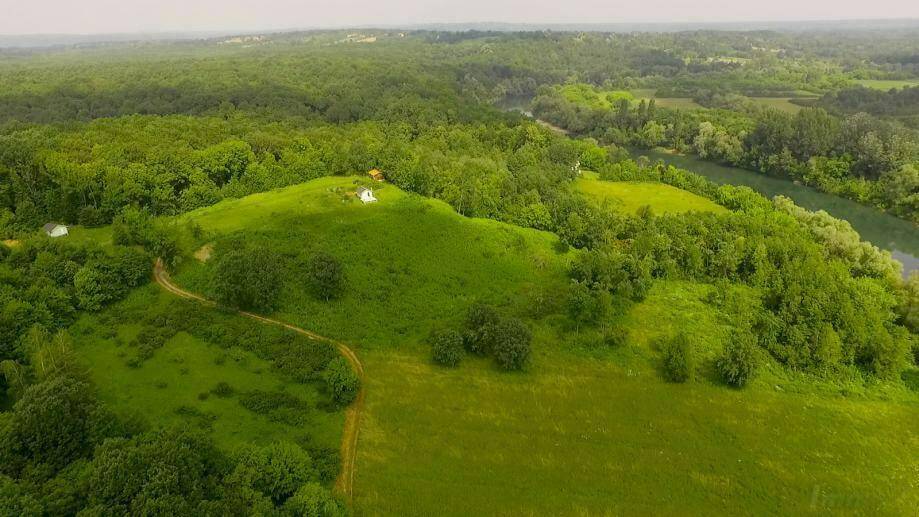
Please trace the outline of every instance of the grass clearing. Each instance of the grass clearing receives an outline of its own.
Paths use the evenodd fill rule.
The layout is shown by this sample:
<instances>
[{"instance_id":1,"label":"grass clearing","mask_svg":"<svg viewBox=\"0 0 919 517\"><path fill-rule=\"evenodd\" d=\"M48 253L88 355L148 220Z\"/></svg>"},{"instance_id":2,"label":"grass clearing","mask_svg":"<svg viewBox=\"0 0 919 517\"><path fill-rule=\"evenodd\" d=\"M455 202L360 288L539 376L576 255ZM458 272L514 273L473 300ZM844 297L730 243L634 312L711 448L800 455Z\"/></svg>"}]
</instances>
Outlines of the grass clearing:
<instances>
[{"instance_id":1,"label":"grass clearing","mask_svg":"<svg viewBox=\"0 0 919 517\"><path fill-rule=\"evenodd\" d=\"M801 110L803 106L791 102L792 97L747 97L752 101L760 106L772 108L788 113L794 114Z\"/></svg>"},{"instance_id":2,"label":"grass clearing","mask_svg":"<svg viewBox=\"0 0 919 517\"><path fill-rule=\"evenodd\" d=\"M866 87L885 91L907 87L919 86L919 79L911 79L907 80L854 80L853 82Z\"/></svg>"},{"instance_id":3,"label":"grass clearing","mask_svg":"<svg viewBox=\"0 0 919 517\"><path fill-rule=\"evenodd\" d=\"M660 97L656 96L656 89L632 89L630 91L635 98L639 100L644 100L648 101L654 98L656 106L673 109L706 109L705 107L695 102L692 98L686 97Z\"/></svg>"},{"instance_id":4,"label":"grass clearing","mask_svg":"<svg viewBox=\"0 0 919 517\"><path fill-rule=\"evenodd\" d=\"M719 213L728 211L727 209L703 197L666 184L650 182L616 182L599 180L595 175L585 174L575 182L575 187L585 194L601 202L609 202L620 211L627 213L636 213L641 206L650 206L655 213L715 212Z\"/></svg>"},{"instance_id":5,"label":"grass clearing","mask_svg":"<svg viewBox=\"0 0 919 517\"><path fill-rule=\"evenodd\" d=\"M635 100L634 96L628 91L624 90L604 90L588 84L580 83L574 84L567 84L560 87L560 90L565 99L575 104L593 109L611 109L619 100L624 99L631 102Z\"/></svg>"},{"instance_id":6,"label":"grass clearing","mask_svg":"<svg viewBox=\"0 0 919 517\"><path fill-rule=\"evenodd\" d=\"M101 399L119 416L137 418L152 426L188 426L202 429L211 434L217 444L228 451L245 444L266 444L279 440L312 444L337 450L340 443L344 413L310 409L306 418L307 427L292 425L263 414L254 413L240 405L240 396L254 390L285 393L296 397L314 408L321 400L316 385L293 382L273 368L272 363L238 347L225 348L183 332L176 333L149 359L137 366L129 365L139 350L129 344L139 333L141 325L131 320L120 321L120 314L147 311L154 307L183 303L154 284L133 292L127 299L98 315L84 316L73 329L76 352L88 369ZM221 381L227 383L235 392L222 398L212 392ZM214 311L194 305L191 310ZM239 318L235 315L220 314L220 318Z\"/></svg>"}]
</instances>

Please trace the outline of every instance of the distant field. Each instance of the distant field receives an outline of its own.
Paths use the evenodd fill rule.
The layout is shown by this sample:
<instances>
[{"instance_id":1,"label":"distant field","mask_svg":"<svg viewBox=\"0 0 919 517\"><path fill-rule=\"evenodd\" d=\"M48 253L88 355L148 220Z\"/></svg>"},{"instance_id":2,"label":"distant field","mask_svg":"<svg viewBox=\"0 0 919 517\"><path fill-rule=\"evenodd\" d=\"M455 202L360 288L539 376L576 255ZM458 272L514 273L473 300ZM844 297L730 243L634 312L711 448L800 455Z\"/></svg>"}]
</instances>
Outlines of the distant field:
<instances>
[{"instance_id":1,"label":"distant field","mask_svg":"<svg viewBox=\"0 0 919 517\"><path fill-rule=\"evenodd\" d=\"M600 180L591 175L586 175L576 181L577 189L598 200L611 202L613 206L624 212L634 213L642 206L649 205L657 214L668 213L679 213L695 211L700 212L727 212L725 208L707 199L687 191L665 184L649 182L616 182Z\"/></svg>"},{"instance_id":2,"label":"distant field","mask_svg":"<svg viewBox=\"0 0 919 517\"><path fill-rule=\"evenodd\" d=\"M866 87L885 91L896 88L919 86L919 79L914 79L910 80L854 80L853 82Z\"/></svg>"},{"instance_id":3,"label":"distant field","mask_svg":"<svg viewBox=\"0 0 919 517\"><path fill-rule=\"evenodd\" d=\"M752 101L762 106L774 108L781 111L794 114L801 110L802 106L792 103L790 97L747 97Z\"/></svg>"},{"instance_id":4,"label":"distant field","mask_svg":"<svg viewBox=\"0 0 919 517\"><path fill-rule=\"evenodd\" d=\"M649 100L653 98L657 106L675 109L706 109L687 97L656 97L656 89L634 89L629 91L638 99L642 99Z\"/></svg>"}]
</instances>

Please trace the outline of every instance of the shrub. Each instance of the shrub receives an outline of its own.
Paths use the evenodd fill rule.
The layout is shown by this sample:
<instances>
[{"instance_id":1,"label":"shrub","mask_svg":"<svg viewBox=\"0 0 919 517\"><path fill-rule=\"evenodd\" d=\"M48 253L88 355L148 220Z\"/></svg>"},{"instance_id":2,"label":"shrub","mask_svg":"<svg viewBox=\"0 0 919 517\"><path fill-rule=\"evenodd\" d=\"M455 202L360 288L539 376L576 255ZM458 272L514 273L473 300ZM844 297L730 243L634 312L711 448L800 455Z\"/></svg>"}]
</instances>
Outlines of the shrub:
<instances>
[{"instance_id":1,"label":"shrub","mask_svg":"<svg viewBox=\"0 0 919 517\"><path fill-rule=\"evenodd\" d=\"M230 481L257 490L277 503L283 502L305 483L319 479L310 455L296 444L285 442L277 442L263 447L249 447L242 450L237 459L237 465L229 477Z\"/></svg>"},{"instance_id":2,"label":"shrub","mask_svg":"<svg viewBox=\"0 0 919 517\"><path fill-rule=\"evenodd\" d=\"M221 381L214 387L211 391L214 395L221 398L225 398L229 397L233 395L235 391L227 382Z\"/></svg>"},{"instance_id":3,"label":"shrub","mask_svg":"<svg viewBox=\"0 0 919 517\"><path fill-rule=\"evenodd\" d=\"M532 338L531 332L525 324L516 318L505 318L490 326L489 333L493 342L493 354L500 367L506 370L518 370L523 368L530 356L530 345Z\"/></svg>"},{"instance_id":4,"label":"shrub","mask_svg":"<svg viewBox=\"0 0 919 517\"><path fill-rule=\"evenodd\" d=\"M463 356L463 340L461 335L455 330L446 330L435 333L431 338L432 348L432 358L435 363L445 366L454 367L459 364Z\"/></svg>"},{"instance_id":5,"label":"shrub","mask_svg":"<svg viewBox=\"0 0 919 517\"><path fill-rule=\"evenodd\" d=\"M500 317L495 309L488 305L476 301L470 308L467 314L465 323L464 346L469 352L480 355L485 355L491 351L492 344L492 339L489 332L500 319Z\"/></svg>"},{"instance_id":6,"label":"shrub","mask_svg":"<svg viewBox=\"0 0 919 517\"><path fill-rule=\"evenodd\" d=\"M336 517L348 515L348 511L342 502L335 498L331 492L317 483L307 483L302 486L285 502L283 509L290 515L298 517Z\"/></svg>"},{"instance_id":7,"label":"shrub","mask_svg":"<svg viewBox=\"0 0 919 517\"><path fill-rule=\"evenodd\" d=\"M607 331L604 336L604 343L610 347L617 348L628 343L628 330L619 326L615 326Z\"/></svg>"},{"instance_id":8,"label":"shrub","mask_svg":"<svg viewBox=\"0 0 919 517\"><path fill-rule=\"evenodd\" d=\"M323 374L323 378L326 384L326 387L332 398L336 403L343 406L351 403L356 397L360 389L361 383L359 378L353 370L345 358L340 357L330 362Z\"/></svg>"},{"instance_id":9,"label":"shrub","mask_svg":"<svg viewBox=\"0 0 919 517\"><path fill-rule=\"evenodd\" d=\"M693 373L695 366L695 359L691 344L685 334L681 333L663 342L661 349L663 356L663 369L665 377L672 382L682 383L692 378Z\"/></svg>"},{"instance_id":10,"label":"shrub","mask_svg":"<svg viewBox=\"0 0 919 517\"><path fill-rule=\"evenodd\" d=\"M281 285L281 269L277 260L262 248L230 248L231 244L224 246L219 246L215 253L215 264L212 283L216 298L223 304L244 309L270 309L273 305Z\"/></svg>"},{"instance_id":11,"label":"shrub","mask_svg":"<svg viewBox=\"0 0 919 517\"><path fill-rule=\"evenodd\" d=\"M748 333L741 333L737 332L732 335L730 340L725 345L722 354L716 361L716 368L725 382L733 386L741 387L754 377L759 367L760 356L756 345L754 336Z\"/></svg>"},{"instance_id":12,"label":"shrub","mask_svg":"<svg viewBox=\"0 0 919 517\"><path fill-rule=\"evenodd\" d=\"M342 289L344 281L344 276L343 269L340 262L334 257L326 253L320 252L309 259L307 270L308 275L312 288L317 296L327 301L339 295Z\"/></svg>"}]
</instances>

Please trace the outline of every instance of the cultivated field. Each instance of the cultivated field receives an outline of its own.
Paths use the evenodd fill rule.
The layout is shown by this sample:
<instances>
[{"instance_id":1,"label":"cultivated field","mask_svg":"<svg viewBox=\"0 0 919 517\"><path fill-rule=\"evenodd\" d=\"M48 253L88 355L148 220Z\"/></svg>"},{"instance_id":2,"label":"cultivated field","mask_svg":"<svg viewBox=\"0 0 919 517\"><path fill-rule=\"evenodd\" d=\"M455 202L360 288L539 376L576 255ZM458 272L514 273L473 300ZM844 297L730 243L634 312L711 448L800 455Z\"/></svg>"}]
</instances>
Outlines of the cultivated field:
<instances>
[{"instance_id":1,"label":"cultivated field","mask_svg":"<svg viewBox=\"0 0 919 517\"><path fill-rule=\"evenodd\" d=\"M854 82L866 87L886 91L892 89L897 89L905 87L919 86L919 79L913 79L909 80L855 80Z\"/></svg>"}]
</instances>

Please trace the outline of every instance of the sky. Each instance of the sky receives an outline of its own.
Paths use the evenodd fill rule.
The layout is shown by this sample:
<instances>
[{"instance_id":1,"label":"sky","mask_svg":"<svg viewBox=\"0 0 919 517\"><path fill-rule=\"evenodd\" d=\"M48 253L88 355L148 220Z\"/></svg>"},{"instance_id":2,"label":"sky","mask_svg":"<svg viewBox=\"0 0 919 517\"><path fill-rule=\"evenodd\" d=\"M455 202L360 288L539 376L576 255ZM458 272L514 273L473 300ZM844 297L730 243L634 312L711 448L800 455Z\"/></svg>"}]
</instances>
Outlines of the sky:
<instances>
[{"instance_id":1,"label":"sky","mask_svg":"<svg viewBox=\"0 0 919 517\"><path fill-rule=\"evenodd\" d=\"M0 0L0 34L87 34L184 31L271 30L329 27L433 23L508 22L517 23L608 23L649 22L705 22L919 18L919 0L562 0L177 0Z\"/></svg>"}]
</instances>

